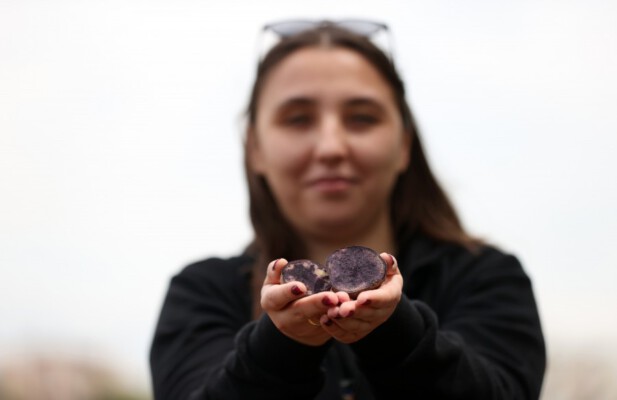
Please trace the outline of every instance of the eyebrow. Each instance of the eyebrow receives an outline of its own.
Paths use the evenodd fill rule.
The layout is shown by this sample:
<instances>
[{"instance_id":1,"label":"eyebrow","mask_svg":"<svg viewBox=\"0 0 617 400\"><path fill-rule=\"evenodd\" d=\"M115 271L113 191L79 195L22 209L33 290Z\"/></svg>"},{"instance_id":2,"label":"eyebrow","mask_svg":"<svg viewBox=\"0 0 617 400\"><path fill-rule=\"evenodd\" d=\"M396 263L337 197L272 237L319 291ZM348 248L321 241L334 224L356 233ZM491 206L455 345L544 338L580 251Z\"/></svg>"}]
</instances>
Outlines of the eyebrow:
<instances>
[{"instance_id":1,"label":"eyebrow","mask_svg":"<svg viewBox=\"0 0 617 400\"><path fill-rule=\"evenodd\" d=\"M377 108L377 109L382 112L386 110L382 103L371 97L356 97L344 102L344 105L353 107L356 106L369 106Z\"/></svg>"},{"instance_id":2,"label":"eyebrow","mask_svg":"<svg viewBox=\"0 0 617 400\"><path fill-rule=\"evenodd\" d=\"M296 106L305 106L312 105L316 104L316 100L313 99L309 97L293 97L284 101L277 105L276 109L285 109L289 107Z\"/></svg>"},{"instance_id":3,"label":"eyebrow","mask_svg":"<svg viewBox=\"0 0 617 400\"><path fill-rule=\"evenodd\" d=\"M344 107L365 106L370 106L378 108L380 111L384 111L385 107L380 102L375 99L371 97L359 96L361 97L354 97L350 99L344 101L343 105ZM314 98L310 97L299 96L297 97L293 97L286 100L279 104L276 108L279 109L283 109L294 106L314 106L317 102Z\"/></svg>"}]
</instances>

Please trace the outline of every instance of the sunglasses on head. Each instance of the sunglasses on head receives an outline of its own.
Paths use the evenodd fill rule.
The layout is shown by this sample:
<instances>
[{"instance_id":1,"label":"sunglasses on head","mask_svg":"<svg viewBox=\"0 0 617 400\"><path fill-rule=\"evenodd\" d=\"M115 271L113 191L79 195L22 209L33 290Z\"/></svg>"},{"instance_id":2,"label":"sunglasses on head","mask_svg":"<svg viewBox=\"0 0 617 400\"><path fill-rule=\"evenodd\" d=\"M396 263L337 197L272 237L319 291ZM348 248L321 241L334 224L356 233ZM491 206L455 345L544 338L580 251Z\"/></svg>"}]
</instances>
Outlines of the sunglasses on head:
<instances>
[{"instance_id":1,"label":"sunglasses on head","mask_svg":"<svg viewBox=\"0 0 617 400\"><path fill-rule=\"evenodd\" d=\"M369 38L380 31L388 31L388 25L377 21L353 19L346 19L344 20L292 20L280 21L267 24L263 27L263 30L271 30L283 38L298 34L308 30L318 28L324 26L333 26L350 31L355 34Z\"/></svg>"},{"instance_id":2,"label":"sunglasses on head","mask_svg":"<svg viewBox=\"0 0 617 400\"><path fill-rule=\"evenodd\" d=\"M333 26L350 32L368 39L379 48L393 61L393 50L391 33L388 27L385 23L371 20L357 19L321 20L295 19L297 20L286 20L269 23L263 26L261 42L262 43L259 60L262 60L264 55L279 41L319 27Z\"/></svg>"}]
</instances>

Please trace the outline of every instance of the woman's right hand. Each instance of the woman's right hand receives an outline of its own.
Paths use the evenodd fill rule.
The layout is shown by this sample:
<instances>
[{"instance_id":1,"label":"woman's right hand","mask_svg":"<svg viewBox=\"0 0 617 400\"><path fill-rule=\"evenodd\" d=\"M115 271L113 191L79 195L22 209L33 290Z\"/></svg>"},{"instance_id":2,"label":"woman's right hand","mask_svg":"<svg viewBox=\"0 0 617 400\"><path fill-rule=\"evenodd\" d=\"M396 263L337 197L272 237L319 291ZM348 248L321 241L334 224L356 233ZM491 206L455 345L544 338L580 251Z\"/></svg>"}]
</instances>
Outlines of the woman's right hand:
<instances>
[{"instance_id":1,"label":"woman's right hand","mask_svg":"<svg viewBox=\"0 0 617 400\"><path fill-rule=\"evenodd\" d=\"M261 291L261 306L279 330L290 338L306 345L319 346L331 339L331 335L323 329L319 322L322 315L326 314L329 309L338 306L338 296L332 292L322 292L306 296L307 288L302 282L296 282L280 283L281 270L289 262L283 258L270 262Z\"/></svg>"}]
</instances>

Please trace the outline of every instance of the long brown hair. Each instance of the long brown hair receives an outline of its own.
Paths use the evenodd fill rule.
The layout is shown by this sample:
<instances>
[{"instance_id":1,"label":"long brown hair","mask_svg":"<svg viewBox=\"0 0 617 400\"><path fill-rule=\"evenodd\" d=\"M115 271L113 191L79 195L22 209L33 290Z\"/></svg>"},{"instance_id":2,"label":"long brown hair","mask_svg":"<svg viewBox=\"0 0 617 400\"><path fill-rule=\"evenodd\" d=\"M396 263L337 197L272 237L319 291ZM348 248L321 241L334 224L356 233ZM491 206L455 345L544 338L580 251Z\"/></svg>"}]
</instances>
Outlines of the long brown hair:
<instances>
[{"instance_id":1,"label":"long brown hair","mask_svg":"<svg viewBox=\"0 0 617 400\"><path fill-rule=\"evenodd\" d=\"M368 39L332 25L325 24L317 28L283 39L267 53L259 64L246 113L248 123L246 133L244 155L245 170L248 186L251 219L254 231L254 239L246 251L256 258L252 269L253 291L253 309L255 318L261 313L260 302L260 291L265 275L266 266L273 259L283 257L289 260L306 257L304 245L295 231L282 214L265 179L251 170L249 155L255 140L254 127L258 106L257 102L264 83L270 71L287 56L300 48L321 46L346 48L357 52L373 65L391 86L403 123L406 133L410 135L410 162L408 167L398 178L390 198L391 206L391 219L397 244L399 248L417 231L440 241L454 243L473 249L480 242L466 233L451 202L431 171L421 143L417 127L406 99L405 87L391 59Z\"/></svg>"}]
</instances>

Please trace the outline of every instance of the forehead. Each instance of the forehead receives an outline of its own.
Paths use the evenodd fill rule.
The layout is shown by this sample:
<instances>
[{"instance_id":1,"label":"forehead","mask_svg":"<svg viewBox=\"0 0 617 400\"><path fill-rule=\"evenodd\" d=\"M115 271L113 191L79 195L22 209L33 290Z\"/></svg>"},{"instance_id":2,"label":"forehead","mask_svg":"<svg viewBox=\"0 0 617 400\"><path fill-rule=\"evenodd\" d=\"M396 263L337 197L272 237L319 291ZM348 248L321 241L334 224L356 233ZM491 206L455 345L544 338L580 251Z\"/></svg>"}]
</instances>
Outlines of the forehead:
<instances>
[{"instance_id":1,"label":"forehead","mask_svg":"<svg viewBox=\"0 0 617 400\"><path fill-rule=\"evenodd\" d=\"M295 51L284 59L270 71L265 80L259 98L260 108L275 105L294 97L308 97L326 101L337 101L351 97L369 97L381 102L393 102L393 96L390 86L380 73L370 62L357 52L343 48L331 47L310 47Z\"/></svg>"}]
</instances>

